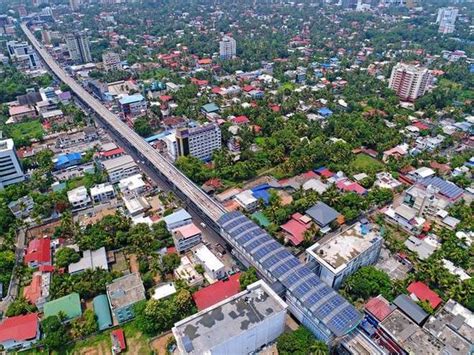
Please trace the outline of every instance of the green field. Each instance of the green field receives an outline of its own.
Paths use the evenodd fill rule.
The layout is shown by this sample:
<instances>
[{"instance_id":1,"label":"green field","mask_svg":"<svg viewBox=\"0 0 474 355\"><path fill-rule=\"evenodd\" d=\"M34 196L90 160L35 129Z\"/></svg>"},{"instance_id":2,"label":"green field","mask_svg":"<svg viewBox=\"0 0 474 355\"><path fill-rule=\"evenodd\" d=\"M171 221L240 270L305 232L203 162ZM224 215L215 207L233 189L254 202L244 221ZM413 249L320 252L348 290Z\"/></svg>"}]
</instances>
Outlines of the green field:
<instances>
[{"instance_id":1,"label":"green field","mask_svg":"<svg viewBox=\"0 0 474 355\"><path fill-rule=\"evenodd\" d=\"M13 124L4 125L2 128L5 136L13 139L16 147L23 146L28 146L33 139L41 140L43 136L44 132L43 128L41 124L38 120L29 121Z\"/></svg>"},{"instance_id":2,"label":"green field","mask_svg":"<svg viewBox=\"0 0 474 355\"><path fill-rule=\"evenodd\" d=\"M354 172L357 173L363 172L368 173L374 173L382 171L384 167L383 163L365 154L358 154L354 160L353 162L352 160L351 166Z\"/></svg>"}]
</instances>

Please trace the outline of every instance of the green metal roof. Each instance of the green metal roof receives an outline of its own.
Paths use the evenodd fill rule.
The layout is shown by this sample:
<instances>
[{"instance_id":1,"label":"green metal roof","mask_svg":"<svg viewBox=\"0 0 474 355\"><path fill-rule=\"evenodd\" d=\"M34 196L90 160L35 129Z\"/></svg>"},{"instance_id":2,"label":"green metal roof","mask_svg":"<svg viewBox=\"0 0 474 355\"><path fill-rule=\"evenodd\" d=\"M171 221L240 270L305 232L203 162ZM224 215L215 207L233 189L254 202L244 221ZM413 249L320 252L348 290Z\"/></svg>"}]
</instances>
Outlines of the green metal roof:
<instances>
[{"instance_id":1,"label":"green metal roof","mask_svg":"<svg viewBox=\"0 0 474 355\"><path fill-rule=\"evenodd\" d=\"M109 328L113 325L112 318L107 297L105 294L96 296L93 300L93 304L94 312L97 317L97 321L99 330L103 330Z\"/></svg>"},{"instance_id":2,"label":"green metal roof","mask_svg":"<svg viewBox=\"0 0 474 355\"><path fill-rule=\"evenodd\" d=\"M72 293L68 295L45 303L44 308L44 313L45 317L47 317L60 314L58 312L63 312L66 316L68 320L76 318L82 316L82 310L81 305L80 298L78 293Z\"/></svg>"},{"instance_id":3,"label":"green metal roof","mask_svg":"<svg viewBox=\"0 0 474 355\"><path fill-rule=\"evenodd\" d=\"M268 227L266 226L270 225L270 222L266 216L261 211L257 211L252 214L252 218L253 218L257 221L259 225L263 227Z\"/></svg>"}]
</instances>

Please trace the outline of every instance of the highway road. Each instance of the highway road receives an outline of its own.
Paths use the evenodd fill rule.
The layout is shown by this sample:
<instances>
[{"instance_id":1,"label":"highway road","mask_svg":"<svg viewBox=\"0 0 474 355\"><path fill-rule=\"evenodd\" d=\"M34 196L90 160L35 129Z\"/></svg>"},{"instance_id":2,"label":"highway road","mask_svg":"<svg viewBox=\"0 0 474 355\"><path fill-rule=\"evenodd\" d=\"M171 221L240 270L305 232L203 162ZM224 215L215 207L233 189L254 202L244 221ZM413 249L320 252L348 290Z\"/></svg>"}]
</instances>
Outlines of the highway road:
<instances>
[{"instance_id":1,"label":"highway road","mask_svg":"<svg viewBox=\"0 0 474 355\"><path fill-rule=\"evenodd\" d=\"M195 204L200 211L207 216L210 221L215 221L225 213L224 207L210 197L181 172L170 162L157 151L153 148L141 137L118 117L107 109L104 105L85 90L76 80L72 78L64 71L47 51L37 40L28 28L26 23L22 23L21 27L23 31L44 62L49 68L59 79L70 87L71 91L85 103L90 108L111 128L127 141L130 146L137 151L142 158L159 171L162 176L167 180L188 199L188 202Z\"/></svg>"}]
</instances>

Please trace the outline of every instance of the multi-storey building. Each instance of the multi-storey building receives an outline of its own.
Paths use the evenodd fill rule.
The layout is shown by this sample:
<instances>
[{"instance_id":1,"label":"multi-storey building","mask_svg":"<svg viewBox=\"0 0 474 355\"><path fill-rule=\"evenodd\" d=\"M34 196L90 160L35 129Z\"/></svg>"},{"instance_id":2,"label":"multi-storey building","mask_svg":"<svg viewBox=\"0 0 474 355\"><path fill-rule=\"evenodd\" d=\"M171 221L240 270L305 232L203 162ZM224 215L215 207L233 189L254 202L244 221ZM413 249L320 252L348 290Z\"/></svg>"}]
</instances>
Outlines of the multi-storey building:
<instances>
[{"instance_id":1,"label":"multi-storey building","mask_svg":"<svg viewBox=\"0 0 474 355\"><path fill-rule=\"evenodd\" d=\"M106 71L121 70L122 68L121 59L120 61L120 56L118 53L112 52L108 51L110 52L105 52L102 56L104 67Z\"/></svg>"},{"instance_id":2,"label":"multi-storey building","mask_svg":"<svg viewBox=\"0 0 474 355\"><path fill-rule=\"evenodd\" d=\"M439 26L438 32L444 34L454 33L455 27L455 23L458 13L459 9L452 7L439 8L436 22Z\"/></svg>"},{"instance_id":3,"label":"multi-storey building","mask_svg":"<svg viewBox=\"0 0 474 355\"><path fill-rule=\"evenodd\" d=\"M70 59L75 62L82 63L87 63L92 62L92 59L90 51L89 42L88 38L84 32L80 32L73 34L68 34L66 37L66 43L68 48Z\"/></svg>"},{"instance_id":4,"label":"multi-storey building","mask_svg":"<svg viewBox=\"0 0 474 355\"><path fill-rule=\"evenodd\" d=\"M177 228L173 230L173 239L176 249L178 253L184 252L190 249L201 242L201 237L202 233L200 229L193 223Z\"/></svg>"},{"instance_id":5,"label":"multi-storey building","mask_svg":"<svg viewBox=\"0 0 474 355\"><path fill-rule=\"evenodd\" d=\"M373 230L369 223L363 221L355 224L341 233L326 241L322 242L318 242L306 250L306 259L309 267L314 270L317 276L329 286L337 289L345 279L361 267L375 263L379 256L383 241L383 239L377 231Z\"/></svg>"},{"instance_id":6,"label":"multi-storey building","mask_svg":"<svg viewBox=\"0 0 474 355\"><path fill-rule=\"evenodd\" d=\"M177 341L178 353L183 354L245 354L254 353L265 345L274 341L284 331L287 308L287 304L263 281L259 281L248 286L247 289L175 324L172 330Z\"/></svg>"},{"instance_id":7,"label":"multi-storey building","mask_svg":"<svg viewBox=\"0 0 474 355\"><path fill-rule=\"evenodd\" d=\"M81 6L82 2L81 0L69 0L69 4L72 11L78 11L80 6Z\"/></svg>"},{"instance_id":8,"label":"multi-storey building","mask_svg":"<svg viewBox=\"0 0 474 355\"><path fill-rule=\"evenodd\" d=\"M114 184L127 177L140 173L140 169L131 156L127 155L124 155L116 158L103 161L101 163L108 175L109 181L110 183Z\"/></svg>"},{"instance_id":9,"label":"multi-storey building","mask_svg":"<svg viewBox=\"0 0 474 355\"><path fill-rule=\"evenodd\" d=\"M108 297L110 307L115 318L120 324L134 318L134 313L133 306L138 302L146 299L145 289L142 281L140 277L137 273L132 273L114 280L112 283L106 286L107 297Z\"/></svg>"},{"instance_id":10,"label":"multi-storey building","mask_svg":"<svg viewBox=\"0 0 474 355\"><path fill-rule=\"evenodd\" d=\"M178 152L178 156L187 156L189 155L206 161L211 159L213 151L220 149L222 144L221 139L221 132L219 126L213 122L202 126L191 128L181 128L176 130L176 137Z\"/></svg>"},{"instance_id":11,"label":"multi-storey building","mask_svg":"<svg viewBox=\"0 0 474 355\"><path fill-rule=\"evenodd\" d=\"M31 46L27 42L7 41L7 47L9 55L13 62L14 62L23 69L29 69L33 70L37 69L41 67L41 65L35 52Z\"/></svg>"},{"instance_id":12,"label":"multi-storey building","mask_svg":"<svg viewBox=\"0 0 474 355\"><path fill-rule=\"evenodd\" d=\"M14 143L12 139L8 139L0 141L0 188L16 183L23 181L25 178L18 158L15 150Z\"/></svg>"},{"instance_id":13,"label":"multi-storey building","mask_svg":"<svg viewBox=\"0 0 474 355\"><path fill-rule=\"evenodd\" d=\"M431 79L431 75L427 68L402 63L398 63L392 70L389 85L390 88L396 91L401 100L412 101L425 94Z\"/></svg>"},{"instance_id":14,"label":"multi-storey building","mask_svg":"<svg viewBox=\"0 0 474 355\"><path fill-rule=\"evenodd\" d=\"M236 54L236 40L231 37L227 35L223 37L219 43L219 54L221 59L223 60L227 60L235 58Z\"/></svg>"},{"instance_id":15,"label":"multi-storey building","mask_svg":"<svg viewBox=\"0 0 474 355\"><path fill-rule=\"evenodd\" d=\"M143 95L139 94L132 95L128 95L123 97L119 100L119 105L122 112L125 116L136 117L140 115L145 113L147 109L147 103Z\"/></svg>"}]
</instances>

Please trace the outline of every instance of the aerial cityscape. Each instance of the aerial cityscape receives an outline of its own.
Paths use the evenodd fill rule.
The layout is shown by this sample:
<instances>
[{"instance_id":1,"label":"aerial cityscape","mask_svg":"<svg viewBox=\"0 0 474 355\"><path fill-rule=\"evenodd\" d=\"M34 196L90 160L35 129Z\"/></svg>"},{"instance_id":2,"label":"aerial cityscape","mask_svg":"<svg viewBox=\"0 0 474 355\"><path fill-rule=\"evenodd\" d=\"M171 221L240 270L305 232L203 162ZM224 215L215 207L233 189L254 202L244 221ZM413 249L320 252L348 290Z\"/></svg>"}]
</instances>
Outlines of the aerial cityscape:
<instances>
[{"instance_id":1,"label":"aerial cityscape","mask_svg":"<svg viewBox=\"0 0 474 355\"><path fill-rule=\"evenodd\" d=\"M474 353L474 4L473 0L239 0L0 0L0 354L21 354L294 355L469 355Z\"/></svg>"}]
</instances>

